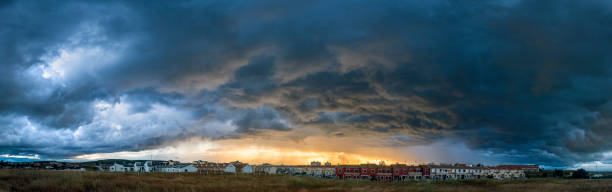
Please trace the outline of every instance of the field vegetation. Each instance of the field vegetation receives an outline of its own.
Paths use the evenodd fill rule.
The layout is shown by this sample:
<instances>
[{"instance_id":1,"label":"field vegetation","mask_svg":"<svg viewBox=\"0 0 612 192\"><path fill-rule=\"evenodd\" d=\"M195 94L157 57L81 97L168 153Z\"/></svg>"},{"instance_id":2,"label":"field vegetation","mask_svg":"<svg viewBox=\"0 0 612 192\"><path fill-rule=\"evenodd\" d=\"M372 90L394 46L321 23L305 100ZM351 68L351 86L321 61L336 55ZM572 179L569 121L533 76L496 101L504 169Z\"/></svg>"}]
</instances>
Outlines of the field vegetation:
<instances>
[{"instance_id":1,"label":"field vegetation","mask_svg":"<svg viewBox=\"0 0 612 192\"><path fill-rule=\"evenodd\" d=\"M81 172L59 171L9 170L0 170L0 191L290 191L294 192L301 191L494 191L498 192L507 191L519 191L523 192L534 191L612 191L612 179L565 179L543 178L515 180L494 180L490 179L455 181L390 182L380 182L360 180L346 180L346 181L293 176L269 175L234 175L230 174L218 175L210 175L195 173L115 173L91 171Z\"/></svg>"}]
</instances>

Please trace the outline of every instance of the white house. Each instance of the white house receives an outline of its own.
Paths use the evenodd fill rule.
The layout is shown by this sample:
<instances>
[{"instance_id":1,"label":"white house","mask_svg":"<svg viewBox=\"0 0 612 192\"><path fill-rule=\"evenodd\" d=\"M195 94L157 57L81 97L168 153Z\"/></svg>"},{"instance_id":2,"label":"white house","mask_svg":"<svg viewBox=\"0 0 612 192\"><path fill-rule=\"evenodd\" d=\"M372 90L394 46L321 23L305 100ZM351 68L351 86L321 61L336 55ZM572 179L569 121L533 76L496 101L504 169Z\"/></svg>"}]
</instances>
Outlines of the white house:
<instances>
[{"instance_id":1,"label":"white house","mask_svg":"<svg viewBox=\"0 0 612 192\"><path fill-rule=\"evenodd\" d=\"M141 162L135 162L133 166L133 171L138 172L144 172L144 167Z\"/></svg>"},{"instance_id":2,"label":"white house","mask_svg":"<svg viewBox=\"0 0 612 192\"><path fill-rule=\"evenodd\" d=\"M122 165L120 164L115 163L111 166L109 166L109 171L112 172L121 172L128 171L128 169Z\"/></svg>"},{"instance_id":3,"label":"white house","mask_svg":"<svg viewBox=\"0 0 612 192\"><path fill-rule=\"evenodd\" d=\"M180 164L176 163L178 164L164 166L160 166L156 167L156 170L162 172L197 172L198 170L196 167L191 164Z\"/></svg>"},{"instance_id":4,"label":"white house","mask_svg":"<svg viewBox=\"0 0 612 192\"><path fill-rule=\"evenodd\" d=\"M277 166L273 166L269 164L262 164L264 165L257 166L254 168L255 172L258 172L268 174L277 174L278 167Z\"/></svg>"},{"instance_id":5,"label":"white house","mask_svg":"<svg viewBox=\"0 0 612 192\"><path fill-rule=\"evenodd\" d=\"M231 173L236 173L236 167L231 163L230 163L225 167L224 172Z\"/></svg>"},{"instance_id":6,"label":"white house","mask_svg":"<svg viewBox=\"0 0 612 192\"><path fill-rule=\"evenodd\" d=\"M198 170L198 168L197 168L191 164L182 164L184 165L179 165L179 167L182 173L183 172L197 172Z\"/></svg>"},{"instance_id":7,"label":"white house","mask_svg":"<svg viewBox=\"0 0 612 192\"><path fill-rule=\"evenodd\" d=\"M148 161L144 162L138 162L134 163L133 171L138 172L152 172L154 171L154 167L152 165L152 161Z\"/></svg>"},{"instance_id":8,"label":"white house","mask_svg":"<svg viewBox=\"0 0 612 192\"><path fill-rule=\"evenodd\" d=\"M253 173L253 169L252 166L247 164L248 165L246 165L243 167L242 168L240 171L242 173L246 173L248 174Z\"/></svg>"},{"instance_id":9,"label":"white house","mask_svg":"<svg viewBox=\"0 0 612 192\"><path fill-rule=\"evenodd\" d=\"M263 167L263 172L265 172L267 174L277 174L277 172L278 168L275 166L268 166L264 168Z\"/></svg>"},{"instance_id":10,"label":"white house","mask_svg":"<svg viewBox=\"0 0 612 192\"><path fill-rule=\"evenodd\" d=\"M312 166L291 166L290 168L294 174L304 174L308 176L318 177L327 178L334 178L335 176L336 169L334 167L328 166L314 165L310 165Z\"/></svg>"},{"instance_id":11,"label":"white house","mask_svg":"<svg viewBox=\"0 0 612 192\"><path fill-rule=\"evenodd\" d=\"M147 161L144 163L143 170L144 168L144 172L152 172L154 171L154 167L152 165L152 161Z\"/></svg>"},{"instance_id":12,"label":"white house","mask_svg":"<svg viewBox=\"0 0 612 192\"><path fill-rule=\"evenodd\" d=\"M500 167L497 167L490 169L490 175L497 179L507 179L524 178L525 176L524 170L515 168Z\"/></svg>"},{"instance_id":13,"label":"white house","mask_svg":"<svg viewBox=\"0 0 612 192\"><path fill-rule=\"evenodd\" d=\"M224 172L231 173L245 173L249 174L254 172L254 167L250 165L236 161L236 162L229 163L226 167L225 166Z\"/></svg>"}]
</instances>

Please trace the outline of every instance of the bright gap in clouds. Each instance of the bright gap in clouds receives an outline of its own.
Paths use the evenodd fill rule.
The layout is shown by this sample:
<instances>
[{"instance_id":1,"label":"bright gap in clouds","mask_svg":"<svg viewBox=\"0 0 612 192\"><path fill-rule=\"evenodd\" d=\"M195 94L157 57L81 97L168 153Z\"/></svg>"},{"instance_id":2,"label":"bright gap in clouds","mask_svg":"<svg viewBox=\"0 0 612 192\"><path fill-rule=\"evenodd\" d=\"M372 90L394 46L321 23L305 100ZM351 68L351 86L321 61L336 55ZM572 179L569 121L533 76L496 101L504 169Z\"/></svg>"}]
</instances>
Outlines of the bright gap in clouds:
<instances>
[{"instance_id":1,"label":"bright gap in clouds","mask_svg":"<svg viewBox=\"0 0 612 192\"><path fill-rule=\"evenodd\" d=\"M319 161L324 162L329 161L336 164L340 163L344 164L375 163L382 161L386 161L390 163L392 159L378 159L374 157L361 154L355 154L339 152L304 151L300 149L291 150L268 146L266 147L251 145L228 146L212 141L191 140L173 145L157 149L134 152L126 152L100 153L75 156L72 160L80 161L106 159L133 159L131 160L146 159L163 160L170 159L188 162L199 160L203 160L217 162L228 162L237 160L254 164L270 163L277 164L306 164L312 161Z\"/></svg>"},{"instance_id":2,"label":"bright gap in clouds","mask_svg":"<svg viewBox=\"0 0 612 192\"><path fill-rule=\"evenodd\" d=\"M35 160L40 159L39 155L13 155L7 154L4 154L0 155L0 157L4 158L8 158L25 159L30 159Z\"/></svg>"},{"instance_id":3,"label":"bright gap in clouds","mask_svg":"<svg viewBox=\"0 0 612 192\"><path fill-rule=\"evenodd\" d=\"M349 164L376 163L383 161L391 163L422 164L432 162L441 163L453 163L457 162L468 163L490 163L478 161L485 158L486 154L468 149L464 144L446 140L429 145L391 148L382 146L374 147L363 143L370 137L360 139L346 138L331 139L323 136L313 136L298 142L286 140L284 135L268 136L265 140L248 138L221 140L206 140L194 138L179 142L172 145L156 149L133 152L99 153L76 156L72 158L79 161L105 159L170 159L188 162L199 160L204 160L218 162L228 162L238 160L254 164L268 163L277 164L307 164L312 161L330 162L334 164ZM452 158L456 162L451 162L447 160ZM347 150L345 146L352 146ZM490 157L486 158L495 159Z\"/></svg>"},{"instance_id":4,"label":"bright gap in clouds","mask_svg":"<svg viewBox=\"0 0 612 192\"><path fill-rule=\"evenodd\" d=\"M591 162L579 163L569 168L573 169L577 169L582 168L588 171L612 171L612 151L608 151L610 152L603 153L603 157L601 161L595 161Z\"/></svg>"},{"instance_id":5,"label":"bright gap in clouds","mask_svg":"<svg viewBox=\"0 0 612 192\"><path fill-rule=\"evenodd\" d=\"M129 45L128 41L110 41L101 28L96 22L81 23L76 32L69 37L64 43L58 45L53 49L48 50L47 53L42 55L40 59L43 63L37 66L41 71L40 76L45 79L49 79L66 86L67 81L74 80L81 77L98 77L98 71L106 67L110 67L119 61L122 52L125 52Z\"/></svg>"},{"instance_id":6,"label":"bright gap in clouds","mask_svg":"<svg viewBox=\"0 0 612 192\"><path fill-rule=\"evenodd\" d=\"M58 82L66 83L65 81L83 76L96 77L98 76L98 71L115 63L118 59L120 57L117 51L121 50L121 47L83 46L81 47L68 47L57 50L57 53L51 53L41 58L44 63L39 65L41 72L41 77Z\"/></svg>"}]
</instances>

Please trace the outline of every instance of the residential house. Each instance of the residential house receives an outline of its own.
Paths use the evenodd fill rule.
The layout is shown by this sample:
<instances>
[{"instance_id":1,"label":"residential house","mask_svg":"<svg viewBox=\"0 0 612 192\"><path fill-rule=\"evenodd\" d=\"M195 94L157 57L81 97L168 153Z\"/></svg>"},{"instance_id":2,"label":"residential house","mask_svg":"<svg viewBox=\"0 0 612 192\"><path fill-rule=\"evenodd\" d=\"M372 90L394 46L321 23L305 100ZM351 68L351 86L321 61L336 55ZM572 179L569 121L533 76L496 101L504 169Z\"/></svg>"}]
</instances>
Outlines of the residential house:
<instances>
[{"instance_id":1,"label":"residential house","mask_svg":"<svg viewBox=\"0 0 612 192\"><path fill-rule=\"evenodd\" d=\"M270 164L264 163L266 164L259 165L255 167L255 172L259 173L270 174L278 174L279 167Z\"/></svg>"},{"instance_id":2,"label":"residential house","mask_svg":"<svg viewBox=\"0 0 612 192\"><path fill-rule=\"evenodd\" d=\"M155 167L155 170L162 172L198 172L198 168L197 168L191 164L187 163L174 163L171 165L160 165Z\"/></svg>"},{"instance_id":3,"label":"residential house","mask_svg":"<svg viewBox=\"0 0 612 192\"><path fill-rule=\"evenodd\" d=\"M245 163L243 163L239 161L235 161L226 165L224 172L231 173L244 173L248 174L253 173L253 169L254 170L252 166Z\"/></svg>"},{"instance_id":4,"label":"residential house","mask_svg":"<svg viewBox=\"0 0 612 192\"><path fill-rule=\"evenodd\" d=\"M229 163L216 163L199 160L193 162L193 165L197 168L202 172L209 173L220 173L224 172L225 169Z\"/></svg>"},{"instance_id":5,"label":"residential house","mask_svg":"<svg viewBox=\"0 0 612 192\"><path fill-rule=\"evenodd\" d=\"M133 167L127 166L125 166L121 164L114 163L113 165L109 166L109 169L107 169L111 172L125 172L130 171L130 168L133 169Z\"/></svg>"},{"instance_id":6,"label":"residential house","mask_svg":"<svg viewBox=\"0 0 612 192\"><path fill-rule=\"evenodd\" d=\"M253 173L254 170L253 169L254 166L253 166L246 164L240 169L241 174L242 173L248 174Z\"/></svg>"}]
</instances>

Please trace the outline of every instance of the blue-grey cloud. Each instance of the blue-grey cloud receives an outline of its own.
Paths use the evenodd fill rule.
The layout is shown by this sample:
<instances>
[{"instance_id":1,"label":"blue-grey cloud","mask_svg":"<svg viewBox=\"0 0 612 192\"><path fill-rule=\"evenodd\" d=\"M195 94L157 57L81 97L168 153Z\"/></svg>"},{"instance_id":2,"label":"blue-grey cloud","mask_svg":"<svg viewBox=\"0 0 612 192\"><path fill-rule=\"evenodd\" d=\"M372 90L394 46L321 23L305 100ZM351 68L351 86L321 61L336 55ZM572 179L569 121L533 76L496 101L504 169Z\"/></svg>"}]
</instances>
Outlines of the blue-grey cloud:
<instances>
[{"instance_id":1,"label":"blue-grey cloud","mask_svg":"<svg viewBox=\"0 0 612 192\"><path fill-rule=\"evenodd\" d=\"M223 138L257 134L263 130L319 129L342 137L352 133L374 132L389 135L388 140L380 143L394 146L423 145L449 138L463 142L471 149L496 153L509 162L542 164L560 166L602 159L604 153L612 150L610 127L611 67L612 30L611 25L612 4L606 1L493 1L478 2L438 0L434 1L339 2L325 1L296 2L274 1L255 2L233 1L126 2L120 1L88 2L7 1L0 4L0 65L0 115L1 119L0 152L60 157L90 153L149 149L191 137ZM44 138L26 135L31 128L35 133L51 135ZM133 118L127 120L108 113L105 109Z\"/></svg>"},{"instance_id":2,"label":"blue-grey cloud","mask_svg":"<svg viewBox=\"0 0 612 192\"><path fill-rule=\"evenodd\" d=\"M270 129L284 131L292 129L288 123L289 122L285 122L280 118L278 113L272 110L264 108L258 108L256 109L248 110L244 116L234 122L237 127L237 131L244 132L252 132L258 129Z\"/></svg>"}]
</instances>

